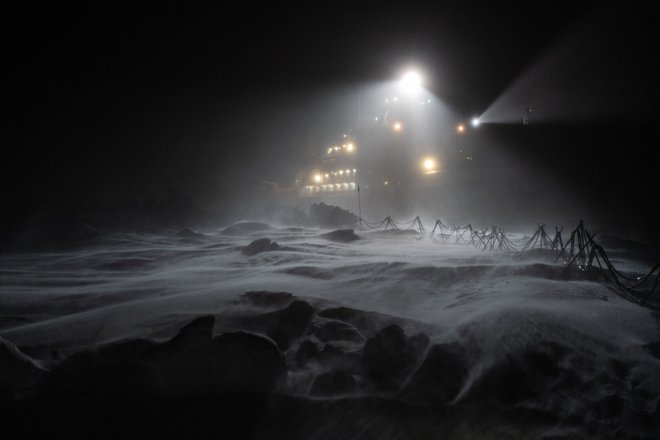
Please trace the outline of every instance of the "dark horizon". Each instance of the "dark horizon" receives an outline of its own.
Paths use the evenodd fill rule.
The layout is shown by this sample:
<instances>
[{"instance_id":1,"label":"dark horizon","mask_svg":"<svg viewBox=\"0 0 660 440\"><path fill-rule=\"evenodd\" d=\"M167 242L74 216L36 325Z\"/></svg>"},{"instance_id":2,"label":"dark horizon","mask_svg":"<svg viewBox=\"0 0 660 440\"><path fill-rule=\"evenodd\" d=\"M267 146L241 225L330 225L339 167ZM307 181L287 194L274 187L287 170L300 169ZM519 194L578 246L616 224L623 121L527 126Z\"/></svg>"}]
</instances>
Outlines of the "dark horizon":
<instances>
[{"instance_id":1,"label":"dark horizon","mask_svg":"<svg viewBox=\"0 0 660 440\"><path fill-rule=\"evenodd\" d=\"M546 123L534 118L544 107L540 103L529 127L485 124L467 140L486 162L502 152L529 165L530 173L540 172L573 189L586 210L612 216L612 223L651 228L659 220L648 195L656 181L651 160L655 136L657 84L644 82L655 78L653 12L633 7L568 2L541 9L515 3L460 6L446 2L428 10L402 6L373 9L311 8L279 3L257 10L218 7L212 10L177 7L123 9L97 6L37 6L13 12L10 30L11 115L3 155L3 201L106 200L136 197L162 197L174 188L195 198L202 206L216 208L254 194L264 180L291 186L296 171L316 157L333 135L352 125L355 93L367 85L394 79L406 65L420 66L428 77L425 87L454 112L456 124L482 112L549 53L579 51L567 59L573 64L554 66L563 76L551 79L555 94L574 93L562 97L567 115L584 104L586 117ZM583 45L570 46L577 34ZM546 183L531 183L536 192Z\"/></svg>"}]
</instances>

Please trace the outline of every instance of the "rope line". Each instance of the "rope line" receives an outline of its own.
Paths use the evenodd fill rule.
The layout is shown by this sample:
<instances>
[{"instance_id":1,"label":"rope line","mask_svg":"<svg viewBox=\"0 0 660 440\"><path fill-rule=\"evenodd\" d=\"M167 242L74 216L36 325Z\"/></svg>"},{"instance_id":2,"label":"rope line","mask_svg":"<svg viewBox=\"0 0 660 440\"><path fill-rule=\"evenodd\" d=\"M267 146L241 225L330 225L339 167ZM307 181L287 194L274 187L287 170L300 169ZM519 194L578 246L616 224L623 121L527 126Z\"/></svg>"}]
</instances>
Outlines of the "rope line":
<instances>
[{"instance_id":1,"label":"rope line","mask_svg":"<svg viewBox=\"0 0 660 440\"><path fill-rule=\"evenodd\" d=\"M555 256L554 263L562 261L564 268L559 277L564 277L571 268L594 275L603 282L614 287L621 296L633 302L660 311L660 272L660 261L645 275L632 275L624 273L617 269L610 260L604 248L594 241L596 234L590 234L586 229L582 220L572 231L568 240L564 242L562 234L563 228L556 227L554 237L550 237L543 223L539 223L536 231L520 248L508 237L506 231L495 226L479 230L468 224L464 226L447 225L437 218L432 229L428 233L419 216L407 222L396 222L389 216L378 222L368 222L360 217L355 221L360 230L377 230L414 231L423 236L427 236L435 242L447 243L451 241L455 244L469 244L483 251L515 253L521 254L532 251Z\"/></svg>"}]
</instances>

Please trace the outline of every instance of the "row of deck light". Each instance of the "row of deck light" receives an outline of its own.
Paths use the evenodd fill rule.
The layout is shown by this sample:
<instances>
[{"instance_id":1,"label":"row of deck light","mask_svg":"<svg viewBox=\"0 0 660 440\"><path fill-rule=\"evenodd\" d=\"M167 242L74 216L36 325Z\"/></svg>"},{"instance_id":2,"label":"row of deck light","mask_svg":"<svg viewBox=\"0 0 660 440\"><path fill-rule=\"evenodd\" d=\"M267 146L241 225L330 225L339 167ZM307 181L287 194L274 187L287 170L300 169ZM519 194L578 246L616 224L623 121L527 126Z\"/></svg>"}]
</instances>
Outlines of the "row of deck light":
<instances>
[{"instance_id":1,"label":"row of deck light","mask_svg":"<svg viewBox=\"0 0 660 440\"><path fill-rule=\"evenodd\" d=\"M340 146L327 147L327 154L331 154L340 152L341 151L345 151L349 153L352 153L355 149L355 147L353 143L349 143L347 144L343 144Z\"/></svg>"},{"instance_id":2,"label":"row of deck light","mask_svg":"<svg viewBox=\"0 0 660 440\"><path fill-rule=\"evenodd\" d=\"M357 187L355 182L343 182L345 183L340 183L316 185L307 185L305 188L309 191L319 192L322 191L328 191L349 190L353 190Z\"/></svg>"},{"instance_id":3,"label":"row of deck light","mask_svg":"<svg viewBox=\"0 0 660 440\"><path fill-rule=\"evenodd\" d=\"M323 183L324 179L328 179L332 176L351 176L351 172L354 176L358 169L346 169L344 170L339 170L326 173L317 173L312 176L313 181L318 184Z\"/></svg>"}]
</instances>

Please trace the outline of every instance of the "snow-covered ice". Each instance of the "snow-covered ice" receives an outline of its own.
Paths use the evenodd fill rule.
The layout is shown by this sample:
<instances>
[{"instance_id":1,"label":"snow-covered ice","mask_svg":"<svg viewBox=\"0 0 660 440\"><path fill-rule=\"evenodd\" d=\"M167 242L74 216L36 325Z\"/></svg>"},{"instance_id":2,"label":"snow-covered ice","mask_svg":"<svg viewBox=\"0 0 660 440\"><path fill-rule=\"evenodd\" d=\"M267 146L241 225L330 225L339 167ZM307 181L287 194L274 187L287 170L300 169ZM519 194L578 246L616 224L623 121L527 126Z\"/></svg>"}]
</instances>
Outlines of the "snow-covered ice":
<instances>
[{"instance_id":1,"label":"snow-covered ice","mask_svg":"<svg viewBox=\"0 0 660 440\"><path fill-rule=\"evenodd\" d=\"M623 428L614 426L604 433L646 436L658 426L642 427L637 417L641 411L657 421L660 403L660 359L649 348L660 341L658 314L624 299L608 286L575 276L561 278L562 266L542 257L485 252L468 245L437 241L408 232L358 232L359 240L344 242L317 229L246 224L194 234L153 234L121 233L105 236L88 246L60 252L7 254L0 256L0 336L36 358L49 358L55 350L61 358L74 352L134 338L164 341L174 336L182 326L201 315L216 316L215 334L234 329L241 316L255 311L255 305L240 300L242 294L251 291L288 292L319 310L343 306L384 316L401 326L406 334L425 333L432 344L459 344L467 354L469 373L453 403L478 397L490 373L540 347L560 347L568 352L556 358L560 368L576 375L574 387L558 382L556 393L518 403L587 417L589 405L615 395L624 403L618 417ZM246 256L240 251L253 240L267 238L279 243L279 249ZM645 265L633 253L620 253L627 258L613 257L619 268L643 272ZM279 392L295 395L306 394L296 383L297 373L292 373ZM624 365L625 372L616 377L614 364ZM524 243L523 235L513 235L514 242Z\"/></svg>"}]
</instances>

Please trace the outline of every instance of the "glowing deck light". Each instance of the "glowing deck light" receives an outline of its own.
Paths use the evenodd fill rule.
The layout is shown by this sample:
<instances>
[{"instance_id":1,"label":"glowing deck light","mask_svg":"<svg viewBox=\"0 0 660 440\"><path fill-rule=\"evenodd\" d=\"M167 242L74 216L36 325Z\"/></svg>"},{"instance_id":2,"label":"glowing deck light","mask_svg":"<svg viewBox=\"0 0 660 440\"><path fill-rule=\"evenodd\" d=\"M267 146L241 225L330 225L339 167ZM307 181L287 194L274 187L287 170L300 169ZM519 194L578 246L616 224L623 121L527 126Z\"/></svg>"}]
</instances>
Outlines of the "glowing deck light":
<instances>
[{"instance_id":1,"label":"glowing deck light","mask_svg":"<svg viewBox=\"0 0 660 440\"><path fill-rule=\"evenodd\" d=\"M395 122L392 127L394 131L400 132L402 130L403 126L400 122Z\"/></svg>"},{"instance_id":2,"label":"glowing deck light","mask_svg":"<svg viewBox=\"0 0 660 440\"><path fill-rule=\"evenodd\" d=\"M347 144L346 149L348 152L352 152L354 149L354 145L352 143L348 143L350 144Z\"/></svg>"},{"instance_id":3,"label":"glowing deck light","mask_svg":"<svg viewBox=\"0 0 660 440\"><path fill-rule=\"evenodd\" d=\"M436 160L430 157L429 157L422 159L421 166L422 170L424 174L434 174L438 172L438 166Z\"/></svg>"},{"instance_id":4,"label":"glowing deck light","mask_svg":"<svg viewBox=\"0 0 660 440\"><path fill-rule=\"evenodd\" d=\"M406 92L411 94L415 93L419 91L421 87L422 79L420 74L414 71L410 71L405 73L400 82L401 86Z\"/></svg>"},{"instance_id":5,"label":"glowing deck light","mask_svg":"<svg viewBox=\"0 0 660 440\"><path fill-rule=\"evenodd\" d=\"M321 174L315 174L313 177L314 182L317 183L321 183L323 179Z\"/></svg>"},{"instance_id":6,"label":"glowing deck light","mask_svg":"<svg viewBox=\"0 0 660 440\"><path fill-rule=\"evenodd\" d=\"M463 124L459 124L456 129L458 131L456 132L463 133L465 130L465 126Z\"/></svg>"},{"instance_id":7,"label":"glowing deck light","mask_svg":"<svg viewBox=\"0 0 660 440\"><path fill-rule=\"evenodd\" d=\"M471 125L474 127L478 127L480 124L479 118L475 117L471 120Z\"/></svg>"}]
</instances>

